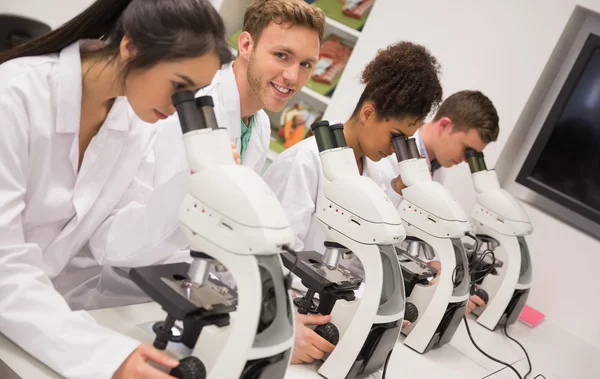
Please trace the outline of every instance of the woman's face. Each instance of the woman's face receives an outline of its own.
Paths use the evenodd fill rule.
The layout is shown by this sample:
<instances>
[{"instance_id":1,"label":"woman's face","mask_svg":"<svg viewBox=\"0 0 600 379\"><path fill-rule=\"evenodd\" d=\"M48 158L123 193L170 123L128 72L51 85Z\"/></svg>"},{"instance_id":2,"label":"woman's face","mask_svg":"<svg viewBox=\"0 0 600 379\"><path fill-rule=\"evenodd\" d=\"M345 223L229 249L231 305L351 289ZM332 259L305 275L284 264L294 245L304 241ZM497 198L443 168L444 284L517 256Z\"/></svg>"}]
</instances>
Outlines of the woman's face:
<instances>
[{"instance_id":1,"label":"woman's face","mask_svg":"<svg viewBox=\"0 0 600 379\"><path fill-rule=\"evenodd\" d=\"M172 62L162 62L148 69L131 72L126 79L124 93L137 116L142 120L149 123L154 123L175 113L176 110L172 103L171 97L178 91L189 90L194 92L210 84L220 65L220 60L216 53L211 52L195 58L188 58Z\"/></svg>"},{"instance_id":2,"label":"woman's face","mask_svg":"<svg viewBox=\"0 0 600 379\"><path fill-rule=\"evenodd\" d=\"M364 155L374 162L376 162L394 153L391 140L393 134L403 134L407 136L412 136L418 129L423 124L423 120L419 120L415 118L409 117L399 120L391 118L386 118L378 119L374 106L366 104L372 109L365 109L364 105L360 115L363 122L362 132L359 136L359 144Z\"/></svg>"}]
</instances>

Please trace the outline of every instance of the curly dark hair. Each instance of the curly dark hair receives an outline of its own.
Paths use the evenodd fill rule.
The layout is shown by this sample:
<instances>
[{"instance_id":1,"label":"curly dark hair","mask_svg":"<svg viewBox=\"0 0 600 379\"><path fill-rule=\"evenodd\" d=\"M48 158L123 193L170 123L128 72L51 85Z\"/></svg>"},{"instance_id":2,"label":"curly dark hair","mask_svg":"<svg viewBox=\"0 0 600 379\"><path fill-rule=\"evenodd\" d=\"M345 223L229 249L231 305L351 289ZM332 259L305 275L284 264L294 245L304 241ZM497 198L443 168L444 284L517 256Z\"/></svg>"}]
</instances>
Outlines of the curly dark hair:
<instances>
[{"instance_id":1,"label":"curly dark hair","mask_svg":"<svg viewBox=\"0 0 600 379\"><path fill-rule=\"evenodd\" d=\"M423 46L404 41L389 46L379 51L375 59L368 64L362 73L362 82L366 86L353 113L352 119L358 115L363 104L367 101L373 101L378 119L392 118L399 120L409 117L422 120L441 103L443 90L439 80L440 66L436 58Z\"/></svg>"},{"instance_id":2,"label":"curly dark hair","mask_svg":"<svg viewBox=\"0 0 600 379\"><path fill-rule=\"evenodd\" d=\"M465 90L456 93L447 98L442 104L434 117L434 122L444 117L450 118L453 126L453 131L467 131L471 129L477 129L482 140L486 144L497 140L499 133L499 117L495 108L491 100L479 91Z\"/></svg>"}]
</instances>

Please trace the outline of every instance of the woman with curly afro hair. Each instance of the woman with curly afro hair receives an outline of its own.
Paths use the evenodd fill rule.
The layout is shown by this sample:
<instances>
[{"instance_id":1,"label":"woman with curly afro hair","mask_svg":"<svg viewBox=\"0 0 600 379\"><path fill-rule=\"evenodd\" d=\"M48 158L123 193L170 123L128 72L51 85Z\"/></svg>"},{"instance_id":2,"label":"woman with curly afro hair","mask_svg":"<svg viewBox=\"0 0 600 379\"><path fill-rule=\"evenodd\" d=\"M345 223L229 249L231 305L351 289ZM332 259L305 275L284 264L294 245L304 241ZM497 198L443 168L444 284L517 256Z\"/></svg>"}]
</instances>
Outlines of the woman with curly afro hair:
<instances>
[{"instance_id":1,"label":"woman with curly afro hair","mask_svg":"<svg viewBox=\"0 0 600 379\"><path fill-rule=\"evenodd\" d=\"M369 177L384 189L392 201L400 201L400 195L393 190L387 177L375 163L393 153L391 134L402 133L411 137L423 123L427 115L438 106L442 98L442 89L439 79L440 67L436 59L422 46L408 42L399 42L379 51L375 59L366 66L362 74L362 83L366 85L351 117L344 125L344 133L348 146L353 149L361 175ZM264 177L284 207L295 235L295 244L291 247L297 251L312 250L323 253L325 237L316 217L316 211L325 180L321 167L319 153L315 138L311 137L296 144L279 155L269 168ZM309 315L297 315L295 344L291 363L311 362L322 358L324 353L331 352L334 346L322 338L306 325L318 325L327 323L331 316Z\"/></svg>"}]
</instances>

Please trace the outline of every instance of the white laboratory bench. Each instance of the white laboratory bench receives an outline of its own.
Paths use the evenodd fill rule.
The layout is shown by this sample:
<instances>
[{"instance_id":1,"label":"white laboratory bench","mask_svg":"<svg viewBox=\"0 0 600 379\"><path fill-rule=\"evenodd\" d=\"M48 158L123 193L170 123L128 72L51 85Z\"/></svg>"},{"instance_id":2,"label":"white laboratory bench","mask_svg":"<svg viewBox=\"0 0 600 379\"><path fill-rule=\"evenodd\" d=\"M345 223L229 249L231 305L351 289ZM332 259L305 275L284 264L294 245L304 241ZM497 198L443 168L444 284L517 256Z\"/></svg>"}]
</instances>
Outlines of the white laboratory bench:
<instances>
[{"instance_id":1,"label":"white laboratory bench","mask_svg":"<svg viewBox=\"0 0 600 379\"><path fill-rule=\"evenodd\" d=\"M449 344L422 355L402 345L401 338L394 351L388 366L387 379L400 378L488 379L516 378L515 374L501 365L488 359L475 349L468 337L463 323ZM527 349L533 364L533 371L530 379L541 373L548 379L585 379L600 378L600 351L588 343L567 332L547 319L533 330L518 322L509 328L510 335L520 341ZM156 303L137 305L99 310L88 312L96 319L98 323L117 331L123 332L140 323L164 319L164 313ZM489 354L514 365L523 375L528 370L524 354L517 345L505 337L501 331L492 332L480 326L474 319L470 318L469 323L473 337L481 348ZM0 334L0 359L18 375L15 379L58 379L62 378ZM316 373L317 364L291 365L285 379L299 379L322 378ZM3 372L3 365L0 363L0 379L13 379L7 372ZM381 375L371 375L375 379Z\"/></svg>"}]
</instances>

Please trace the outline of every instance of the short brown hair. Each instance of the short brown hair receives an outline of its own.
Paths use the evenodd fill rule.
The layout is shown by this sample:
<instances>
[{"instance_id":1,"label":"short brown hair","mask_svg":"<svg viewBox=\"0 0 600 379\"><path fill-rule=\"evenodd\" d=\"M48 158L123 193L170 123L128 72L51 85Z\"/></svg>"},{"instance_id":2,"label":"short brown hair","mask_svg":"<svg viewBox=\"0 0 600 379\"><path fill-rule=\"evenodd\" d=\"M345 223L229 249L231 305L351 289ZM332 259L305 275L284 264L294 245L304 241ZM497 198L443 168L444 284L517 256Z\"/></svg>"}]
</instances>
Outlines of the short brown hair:
<instances>
[{"instance_id":1,"label":"short brown hair","mask_svg":"<svg viewBox=\"0 0 600 379\"><path fill-rule=\"evenodd\" d=\"M479 91L465 90L456 93L447 98L440 107L434 119L435 122L443 117L449 117L453 125L453 131L467 131L471 129L477 129L482 140L486 144L497 140L499 133L499 117L495 108L492 102L489 98Z\"/></svg>"},{"instance_id":2,"label":"short brown hair","mask_svg":"<svg viewBox=\"0 0 600 379\"><path fill-rule=\"evenodd\" d=\"M326 23L326 16L322 10L305 2L304 0L254 0L246 9L244 17L242 30L248 32L256 42L258 40L261 33L272 21L278 24L289 24L297 26L303 26L318 32L320 42L323 41Z\"/></svg>"}]
</instances>

